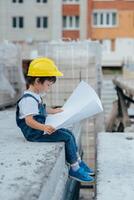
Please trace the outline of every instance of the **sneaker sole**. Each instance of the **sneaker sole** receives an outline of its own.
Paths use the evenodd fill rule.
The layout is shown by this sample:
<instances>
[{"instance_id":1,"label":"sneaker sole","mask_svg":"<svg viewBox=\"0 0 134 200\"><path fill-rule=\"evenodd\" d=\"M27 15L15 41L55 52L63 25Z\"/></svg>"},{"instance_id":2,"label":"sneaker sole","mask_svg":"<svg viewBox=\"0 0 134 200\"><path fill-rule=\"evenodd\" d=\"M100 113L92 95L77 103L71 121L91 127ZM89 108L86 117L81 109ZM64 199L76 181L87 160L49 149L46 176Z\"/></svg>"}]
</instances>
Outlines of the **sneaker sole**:
<instances>
[{"instance_id":1,"label":"sneaker sole","mask_svg":"<svg viewBox=\"0 0 134 200\"><path fill-rule=\"evenodd\" d=\"M75 177L69 176L70 178L78 181L81 182L86 183L84 182L88 183L86 182L93 183L94 181L95 180L89 181L83 181Z\"/></svg>"},{"instance_id":2,"label":"sneaker sole","mask_svg":"<svg viewBox=\"0 0 134 200\"><path fill-rule=\"evenodd\" d=\"M87 173L91 176L95 176L95 173Z\"/></svg>"}]
</instances>

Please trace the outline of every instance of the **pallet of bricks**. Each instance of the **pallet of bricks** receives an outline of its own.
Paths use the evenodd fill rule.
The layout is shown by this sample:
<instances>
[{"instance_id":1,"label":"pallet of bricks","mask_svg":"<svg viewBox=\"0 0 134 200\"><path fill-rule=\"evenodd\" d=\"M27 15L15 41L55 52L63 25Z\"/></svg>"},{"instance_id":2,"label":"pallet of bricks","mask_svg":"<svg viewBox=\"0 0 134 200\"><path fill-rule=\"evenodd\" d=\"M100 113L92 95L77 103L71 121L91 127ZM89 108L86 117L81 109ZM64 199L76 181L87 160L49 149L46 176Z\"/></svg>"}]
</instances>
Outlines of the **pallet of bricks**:
<instances>
[{"instance_id":1,"label":"pallet of bricks","mask_svg":"<svg viewBox=\"0 0 134 200\"><path fill-rule=\"evenodd\" d=\"M101 50L100 45L96 42L84 41L82 42L62 42L44 43L40 43L38 47L38 51L39 55L51 58L55 61L58 67L63 73L64 77L59 78L54 86L47 96L45 100L49 106L63 106L63 105L79 82L83 80L89 83L96 91L96 92L100 94L101 72ZM84 152L84 160L91 165L90 166L94 167L95 155L95 150L94 123L94 119L90 119L84 121L82 140L82 144Z\"/></svg>"},{"instance_id":2,"label":"pallet of bricks","mask_svg":"<svg viewBox=\"0 0 134 200\"><path fill-rule=\"evenodd\" d=\"M16 103L17 99L19 98L21 94L24 89L25 85L24 76L23 78L21 63L20 50L17 46L11 43L6 42L0 44L0 109L1 109L7 106L10 106Z\"/></svg>"}]
</instances>

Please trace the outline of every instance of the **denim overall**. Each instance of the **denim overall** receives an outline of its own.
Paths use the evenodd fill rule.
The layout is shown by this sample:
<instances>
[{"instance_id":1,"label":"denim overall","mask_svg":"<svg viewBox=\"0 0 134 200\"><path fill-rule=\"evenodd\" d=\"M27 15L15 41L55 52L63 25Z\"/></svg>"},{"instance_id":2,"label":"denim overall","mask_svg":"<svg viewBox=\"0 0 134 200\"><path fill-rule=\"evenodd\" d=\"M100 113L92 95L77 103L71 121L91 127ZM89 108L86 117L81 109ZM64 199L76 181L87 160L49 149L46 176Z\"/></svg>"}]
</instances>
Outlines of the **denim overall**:
<instances>
[{"instance_id":1,"label":"denim overall","mask_svg":"<svg viewBox=\"0 0 134 200\"><path fill-rule=\"evenodd\" d=\"M24 98L30 97L34 98L37 102L38 104L39 114L33 117L35 120L43 124L45 124L45 120L47 115L46 108L46 104L45 106L36 99L33 95L29 94L25 94L18 100L17 104L16 115L16 122L18 126L21 130L24 136L28 141L37 142L64 142L65 144L65 151L66 161L71 164L76 162L77 160L77 155L78 149L75 138L73 134L70 130L63 128L61 128L57 130L53 133L49 135L50 134L47 134L43 135L44 131L34 129L30 127L26 124L25 119L19 119L19 108L18 104L21 99Z\"/></svg>"},{"instance_id":2,"label":"denim overall","mask_svg":"<svg viewBox=\"0 0 134 200\"><path fill-rule=\"evenodd\" d=\"M21 99L25 98L30 97L34 98L37 102L38 104L39 114L32 117L35 119L35 120L43 124L45 123L45 120L47 115L46 110L46 106L41 103L39 103L38 99L36 99L33 95L29 94L25 94L18 100L17 104L16 115L16 122L18 126L21 130L25 138L30 141L35 141L45 132L43 131L34 129L30 127L26 124L25 119L19 119L19 108L18 103L19 103Z\"/></svg>"}]
</instances>

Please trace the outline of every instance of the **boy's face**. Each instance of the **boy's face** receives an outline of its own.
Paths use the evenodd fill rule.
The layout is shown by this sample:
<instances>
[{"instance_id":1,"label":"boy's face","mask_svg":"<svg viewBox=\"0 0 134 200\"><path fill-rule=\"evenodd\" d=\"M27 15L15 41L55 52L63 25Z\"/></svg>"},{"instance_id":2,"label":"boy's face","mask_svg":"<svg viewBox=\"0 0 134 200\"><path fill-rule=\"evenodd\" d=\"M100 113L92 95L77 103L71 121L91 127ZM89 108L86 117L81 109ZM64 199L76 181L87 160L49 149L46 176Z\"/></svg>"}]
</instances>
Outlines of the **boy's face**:
<instances>
[{"instance_id":1,"label":"boy's face","mask_svg":"<svg viewBox=\"0 0 134 200\"><path fill-rule=\"evenodd\" d=\"M53 84L54 83L47 80L45 80L43 84L39 82L38 84L38 88L40 93L47 92L48 92L51 87Z\"/></svg>"}]
</instances>

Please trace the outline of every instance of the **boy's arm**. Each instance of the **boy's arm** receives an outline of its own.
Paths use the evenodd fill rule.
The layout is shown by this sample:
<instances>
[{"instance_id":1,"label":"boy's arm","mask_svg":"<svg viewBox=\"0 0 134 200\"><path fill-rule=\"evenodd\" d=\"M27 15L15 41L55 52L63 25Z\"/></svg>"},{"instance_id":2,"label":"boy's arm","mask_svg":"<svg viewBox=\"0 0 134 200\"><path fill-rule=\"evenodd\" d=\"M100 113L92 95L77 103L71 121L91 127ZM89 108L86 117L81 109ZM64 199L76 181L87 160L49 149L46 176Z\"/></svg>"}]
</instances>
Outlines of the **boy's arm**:
<instances>
[{"instance_id":1,"label":"boy's arm","mask_svg":"<svg viewBox=\"0 0 134 200\"><path fill-rule=\"evenodd\" d=\"M52 134L55 130L56 129L49 125L42 124L33 119L33 115L29 115L25 117L25 121L27 125L34 129L35 129L47 132L48 134Z\"/></svg>"},{"instance_id":2,"label":"boy's arm","mask_svg":"<svg viewBox=\"0 0 134 200\"><path fill-rule=\"evenodd\" d=\"M64 111L60 108L46 108L47 113L50 114L54 114Z\"/></svg>"}]
</instances>

